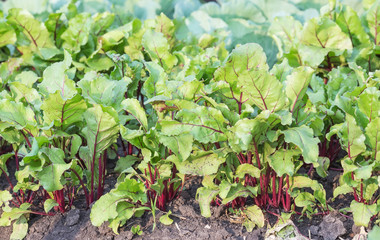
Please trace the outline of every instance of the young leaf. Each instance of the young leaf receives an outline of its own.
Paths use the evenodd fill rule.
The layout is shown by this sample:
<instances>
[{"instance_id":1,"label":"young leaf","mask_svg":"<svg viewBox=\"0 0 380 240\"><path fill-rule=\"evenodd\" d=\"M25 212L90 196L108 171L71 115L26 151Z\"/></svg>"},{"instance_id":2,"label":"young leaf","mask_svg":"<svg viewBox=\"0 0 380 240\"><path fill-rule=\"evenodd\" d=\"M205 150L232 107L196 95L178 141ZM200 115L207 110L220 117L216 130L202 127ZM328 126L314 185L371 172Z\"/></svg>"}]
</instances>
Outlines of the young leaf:
<instances>
[{"instance_id":1,"label":"young leaf","mask_svg":"<svg viewBox=\"0 0 380 240\"><path fill-rule=\"evenodd\" d=\"M166 225L170 225L174 222L173 221L170 217L170 216L172 212L169 210L170 211L159 218L161 219L159 219L162 224Z\"/></svg>"},{"instance_id":2,"label":"young leaf","mask_svg":"<svg viewBox=\"0 0 380 240\"><path fill-rule=\"evenodd\" d=\"M44 210L47 214L53 207L58 206L60 205L53 199L47 199L46 201L45 199L44 206Z\"/></svg>"}]
</instances>

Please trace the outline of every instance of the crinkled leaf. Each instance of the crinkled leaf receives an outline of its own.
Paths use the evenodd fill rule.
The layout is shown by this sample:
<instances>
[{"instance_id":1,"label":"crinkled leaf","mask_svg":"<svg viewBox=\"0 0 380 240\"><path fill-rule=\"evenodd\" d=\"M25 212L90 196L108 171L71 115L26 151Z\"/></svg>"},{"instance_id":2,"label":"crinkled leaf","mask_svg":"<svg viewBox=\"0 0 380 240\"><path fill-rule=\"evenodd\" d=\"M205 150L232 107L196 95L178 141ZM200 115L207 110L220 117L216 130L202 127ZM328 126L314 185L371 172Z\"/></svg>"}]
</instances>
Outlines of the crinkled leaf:
<instances>
[{"instance_id":1,"label":"crinkled leaf","mask_svg":"<svg viewBox=\"0 0 380 240\"><path fill-rule=\"evenodd\" d=\"M303 44L299 46L299 52L302 58L303 62L313 67L317 66L322 62L329 51L341 51L348 50L352 49L351 39L345 34L335 22L326 17L321 18L315 18L311 19L305 24L301 34L300 42Z\"/></svg>"},{"instance_id":2,"label":"crinkled leaf","mask_svg":"<svg viewBox=\"0 0 380 240\"><path fill-rule=\"evenodd\" d=\"M373 120L379 117L380 115L380 92L377 88L373 87L369 87L371 88L366 88L362 94L360 96L358 100L358 106L361 111L362 112L368 117L369 121Z\"/></svg>"},{"instance_id":3,"label":"crinkled leaf","mask_svg":"<svg viewBox=\"0 0 380 240\"><path fill-rule=\"evenodd\" d=\"M255 178L259 178L260 176L260 169L259 169L251 164L249 164L245 163L247 164L242 164L238 166L235 172L236 177L238 177L241 179L243 179L246 174Z\"/></svg>"},{"instance_id":4,"label":"crinkled leaf","mask_svg":"<svg viewBox=\"0 0 380 240\"><path fill-rule=\"evenodd\" d=\"M342 126L341 130L340 131L341 135L341 139L343 142L343 146L347 149L348 155L350 158L354 158L366 150L365 141L365 136L359 126L358 126L354 117L348 114L346 114L346 121Z\"/></svg>"},{"instance_id":5,"label":"crinkled leaf","mask_svg":"<svg viewBox=\"0 0 380 240\"><path fill-rule=\"evenodd\" d=\"M260 136L265 133L268 127L268 123L261 119L243 119L238 121L235 125L228 129L227 136L228 134L228 142L232 149L237 153L248 150L250 145L253 140L257 142Z\"/></svg>"},{"instance_id":6,"label":"crinkled leaf","mask_svg":"<svg viewBox=\"0 0 380 240\"><path fill-rule=\"evenodd\" d=\"M136 202L140 200L142 203L146 203L146 196L144 192L144 187L143 183L139 183L133 179L125 179L117 188L99 198L92 207L90 217L91 221L94 226L99 226L106 221L110 221L118 216L117 208L119 204L125 201L129 201Z\"/></svg>"},{"instance_id":7,"label":"crinkled leaf","mask_svg":"<svg viewBox=\"0 0 380 240\"><path fill-rule=\"evenodd\" d=\"M0 219L0 226L10 226L11 222L18 219L24 215L25 214L29 214L33 211L29 210L28 210L31 206L31 204L29 203L22 203L19 208L16 207L10 208L3 212Z\"/></svg>"}]
</instances>

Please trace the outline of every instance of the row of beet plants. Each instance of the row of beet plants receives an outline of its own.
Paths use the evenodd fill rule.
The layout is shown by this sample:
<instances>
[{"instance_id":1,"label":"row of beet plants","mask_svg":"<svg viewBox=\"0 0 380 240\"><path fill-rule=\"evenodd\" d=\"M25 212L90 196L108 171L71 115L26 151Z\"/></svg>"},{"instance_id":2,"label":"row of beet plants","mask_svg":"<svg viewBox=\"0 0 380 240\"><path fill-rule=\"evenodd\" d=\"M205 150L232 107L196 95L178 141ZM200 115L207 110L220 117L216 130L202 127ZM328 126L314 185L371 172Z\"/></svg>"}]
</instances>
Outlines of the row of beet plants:
<instances>
[{"instance_id":1,"label":"row of beet plants","mask_svg":"<svg viewBox=\"0 0 380 240\"><path fill-rule=\"evenodd\" d=\"M343 168L339 186L334 191L334 197L343 194L352 195L352 204L346 209L337 209L343 213L352 212L355 224L366 227L379 213L378 199L380 144L380 90L378 32L380 6L378 2L368 5L360 16L350 7L332 1L321 10L320 16L302 23L292 17L279 17L274 20L268 31L280 50L277 63L270 68L263 47L253 43L238 45L230 52L226 51L223 33L205 34L200 38L177 39L177 34L182 31L181 22L171 20L162 14L155 19L143 21L136 19L124 24L111 13L91 14L77 12L75 5L70 3L67 13L52 13L42 21L22 9L11 9L0 25L3 33L0 46L10 57L0 65L0 152L0 171L9 183L9 189L0 192L0 203L3 207L0 226L14 225L13 238L22 238L27 234L29 214L51 215L69 210L75 201L84 201L89 208L93 202L90 219L96 227L107 221L115 232L131 218L141 216L147 211L167 211L168 203L180 194L188 176L200 176L204 178L196 196L203 216L211 217L211 205L227 205L233 214L239 215L248 231L264 226L264 212L271 213L285 219L294 215L309 216L329 214L332 208L322 185L315 177L326 178L331 165ZM116 187L104 195L104 185L110 170L106 164L111 159L118 159L114 170L118 175ZM272 209L281 209L281 215Z\"/></svg>"}]
</instances>

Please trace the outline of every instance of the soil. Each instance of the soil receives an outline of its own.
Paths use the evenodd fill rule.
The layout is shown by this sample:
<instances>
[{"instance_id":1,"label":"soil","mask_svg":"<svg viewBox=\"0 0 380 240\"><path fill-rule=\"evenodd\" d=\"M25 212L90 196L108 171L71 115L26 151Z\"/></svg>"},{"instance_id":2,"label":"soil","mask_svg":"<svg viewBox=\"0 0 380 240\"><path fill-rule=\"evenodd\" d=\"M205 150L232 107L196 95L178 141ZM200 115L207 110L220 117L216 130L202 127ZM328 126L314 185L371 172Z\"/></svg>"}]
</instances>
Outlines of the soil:
<instances>
[{"instance_id":1,"label":"soil","mask_svg":"<svg viewBox=\"0 0 380 240\"><path fill-rule=\"evenodd\" d=\"M266 213L266 227L259 229L255 229L249 233L241 224L231 223L226 210L223 206L212 206L212 218L205 218L201 216L199 206L195 199L197 189L201 184L201 177L190 177L186 183L183 191L180 196L167 206L172 212L171 218L175 221L172 225L166 226L160 223L159 218L165 213L159 212L156 216L156 228L152 231L154 223L152 215L147 212L140 218L135 218L127 222L125 226L120 229L117 236L105 223L99 228L92 226L89 218L90 210L83 205L84 199L80 197L74 204L73 209L64 214L57 214L53 216L31 216L29 223L29 230L26 240L70 240L74 239L83 240L105 239L109 240L134 239L169 239L240 239L244 240L255 239L264 239L267 229L276 224L277 218L273 215ZM328 217L314 216L311 220L305 217L293 216L292 220L297 227L300 234L308 238L321 240L326 239L351 239L360 229L355 228L352 218L348 216L343 216L333 211ZM323 179L318 179L317 174L313 173L315 179L319 180L325 187L330 204L333 208L338 209L349 206L351 199L341 198L331 201L333 190L338 183L338 179L341 172L337 171L330 171L328 177ZM111 190L116 181L117 174L108 174L106 181L106 191ZM1 227L2 232L0 239L9 239L12 229L11 227ZM132 234L130 230L134 225L140 225L143 232L141 236ZM3 174L0 178L0 190L9 187ZM108 168L113 169L115 163L109 162Z\"/></svg>"}]
</instances>

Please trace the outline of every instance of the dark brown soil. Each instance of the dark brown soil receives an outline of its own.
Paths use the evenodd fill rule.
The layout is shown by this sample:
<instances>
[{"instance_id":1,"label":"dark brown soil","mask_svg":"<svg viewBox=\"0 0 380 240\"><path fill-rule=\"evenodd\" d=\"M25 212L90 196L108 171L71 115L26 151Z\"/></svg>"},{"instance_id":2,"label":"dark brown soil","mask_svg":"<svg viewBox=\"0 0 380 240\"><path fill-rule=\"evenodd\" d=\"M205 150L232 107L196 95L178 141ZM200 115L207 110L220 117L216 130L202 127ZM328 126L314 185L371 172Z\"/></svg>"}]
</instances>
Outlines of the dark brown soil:
<instances>
[{"instance_id":1,"label":"dark brown soil","mask_svg":"<svg viewBox=\"0 0 380 240\"><path fill-rule=\"evenodd\" d=\"M89 218L90 210L87 210L83 204L84 199L80 199L74 203L75 208L64 214L58 214L54 216L31 216L29 223L29 231L26 239L31 240L65 240L78 239L82 240L107 239L113 239L117 240L126 239L220 239L263 239L267 228L271 226L277 221L277 217L266 213L267 222L265 227L261 229L256 229L249 234L241 224L231 223L227 214L226 209L221 206L212 208L212 217L207 219L201 216L199 206L195 199L196 191L201 184L201 178L197 177L192 177L186 182L184 190L179 198L172 202L168 208L174 214L170 217L175 221L172 225L166 226L160 223L158 218L165 213L158 212L156 216L156 228L152 232L154 220L151 214L147 212L142 218L135 218L127 222L125 226L120 229L119 235L114 234L110 228L105 224L99 228L92 226ZM293 220L300 233L307 237L311 236L314 239L325 239L318 235L318 228L323 220L323 216L314 216L311 220L305 217L293 216ZM318 179L324 186L327 192L328 200L332 197L333 188L338 184L338 178L341 172L331 171L329 175L326 179ZM343 239L351 239L353 236L353 222L351 218L342 216L336 213L337 218L342 222L347 233L339 237ZM351 199L343 198L338 198L329 204L334 208L338 209L349 206ZM111 174L107 176L106 187L109 192L115 182L117 174ZM0 239L9 239L12 229L11 227L2 227L2 232ZM140 225L143 232L142 236L134 235L129 231L133 225ZM0 179L0 188L3 189L9 187L3 175ZM109 168L112 169L114 165L111 161ZM317 179L316 173L314 176Z\"/></svg>"}]
</instances>

